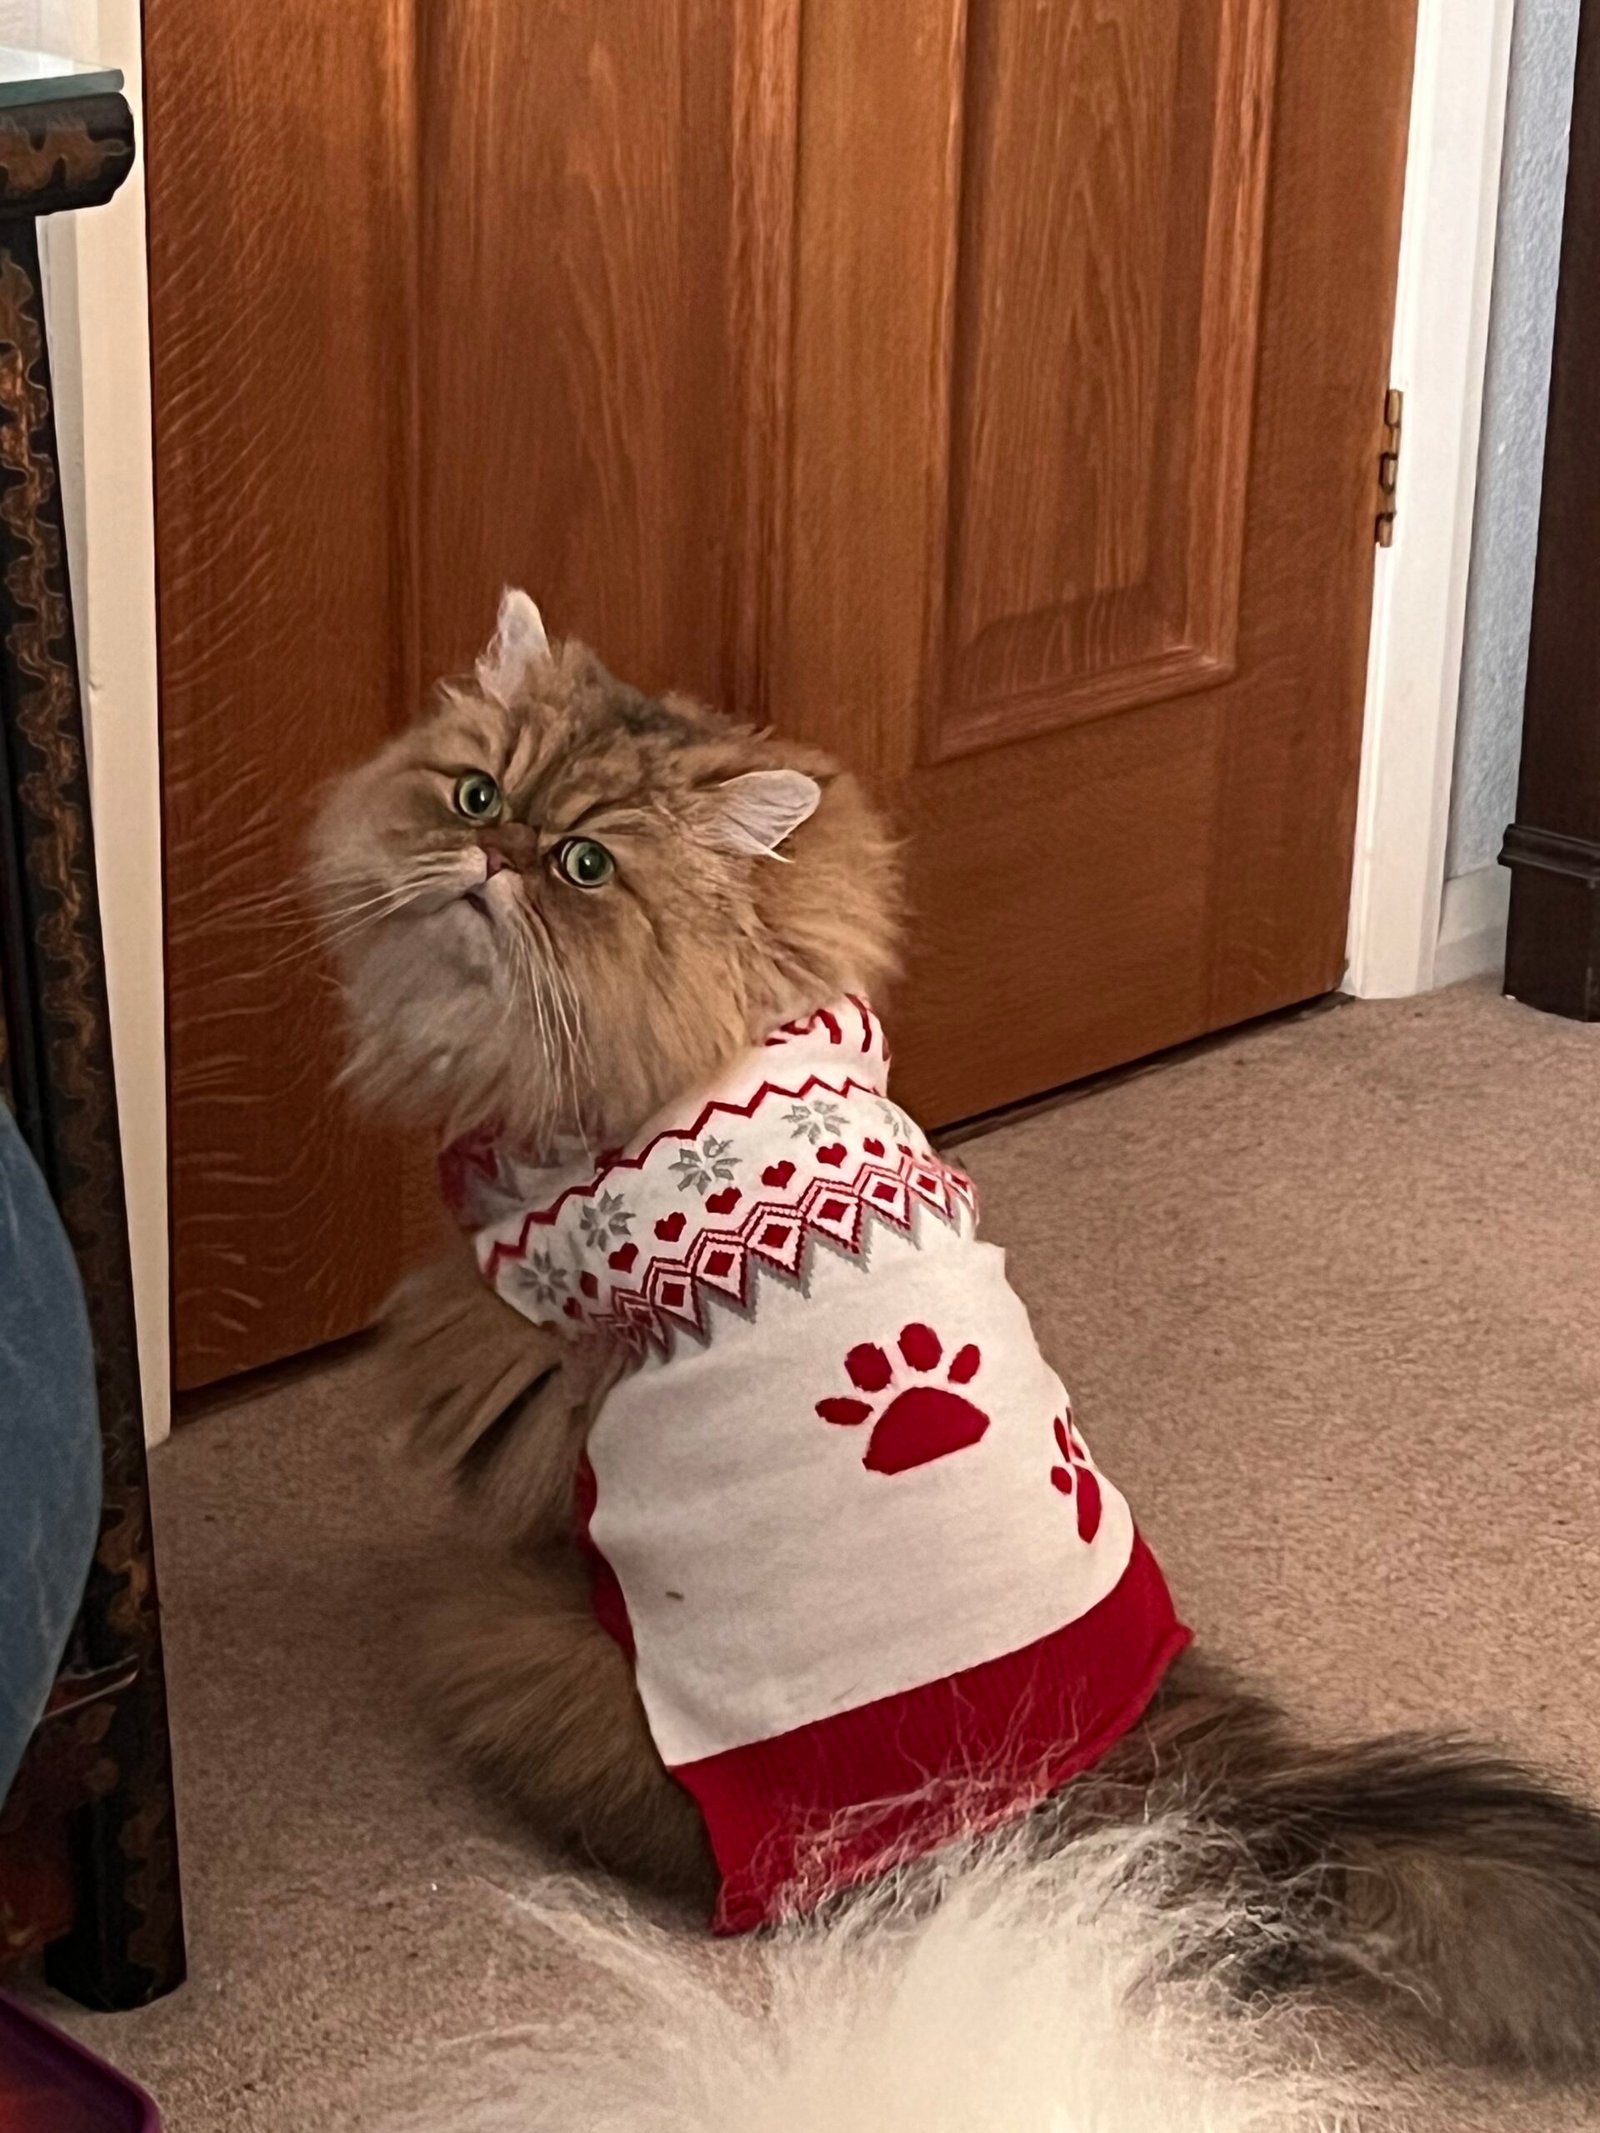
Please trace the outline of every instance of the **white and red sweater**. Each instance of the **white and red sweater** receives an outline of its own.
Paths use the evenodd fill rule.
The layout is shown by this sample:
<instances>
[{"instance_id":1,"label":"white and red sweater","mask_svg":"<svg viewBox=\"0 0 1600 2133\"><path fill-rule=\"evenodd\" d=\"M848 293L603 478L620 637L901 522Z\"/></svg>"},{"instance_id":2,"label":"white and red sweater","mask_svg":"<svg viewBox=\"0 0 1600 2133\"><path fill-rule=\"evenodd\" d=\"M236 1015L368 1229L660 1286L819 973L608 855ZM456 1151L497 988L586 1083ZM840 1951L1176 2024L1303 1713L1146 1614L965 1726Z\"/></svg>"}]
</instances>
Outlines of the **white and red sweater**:
<instances>
[{"instance_id":1,"label":"white and red sweater","mask_svg":"<svg viewBox=\"0 0 1600 2133\"><path fill-rule=\"evenodd\" d=\"M485 1134L456 1145L444 1162L446 1187L500 1296L537 1322L625 1344L631 1363L592 1424L584 1485L599 1618L633 1654L639 1690L661 1758L700 1804L723 1879L717 1924L734 1931L933 1845L1013 1814L1097 1760L1139 1715L1187 1634L1123 1498L1093 1464L994 1246L977 1240L973 1189L886 1096L887 1048L868 1005L850 998L776 1031L705 1090L670 1107L617 1156L556 1169L520 1161Z\"/></svg>"}]
</instances>

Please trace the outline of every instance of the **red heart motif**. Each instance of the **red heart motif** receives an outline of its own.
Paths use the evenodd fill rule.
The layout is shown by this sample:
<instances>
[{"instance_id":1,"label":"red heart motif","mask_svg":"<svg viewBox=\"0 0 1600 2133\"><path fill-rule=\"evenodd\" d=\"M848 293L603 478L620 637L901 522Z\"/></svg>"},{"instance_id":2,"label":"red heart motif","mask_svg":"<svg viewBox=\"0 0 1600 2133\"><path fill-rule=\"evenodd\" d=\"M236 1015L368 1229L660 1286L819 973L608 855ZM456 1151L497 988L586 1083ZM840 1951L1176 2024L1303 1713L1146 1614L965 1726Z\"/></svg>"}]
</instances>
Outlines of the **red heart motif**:
<instances>
[{"instance_id":1,"label":"red heart motif","mask_svg":"<svg viewBox=\"0 0 1600 2133\"><path fill-rule=\"evenodd\" d=\"M720 1215L730 1212L736 1205L740 1196L736 1188L729 1186L718 1192L709 1196L705 1203L708 1211Z\"/></svg>"},{"instance_id":2,"label":"red heart motif","mask_svg":"<svg viewBox=\"0 0 1600 2133\"><path fill-rule=\"evenodd\" d=\"M767 1167L762 1174L762 1181L767 1186L780 1189L786 1186L794 1175L795 1166L792 1161L784 1160Z\"/></svg>"},{"instance_id":3,"label":"red heart motif","mask_svg":"<svg viewBox=\"0 0 1600 2133\"><path fill-rule=\"evenodd\" d=\"M582 1317L582 1306L576 1297L569 1297L564 1304L564 1314L576 1320Z\"/></svg>"},{"instance_id":4,"label":"red heart motif","mask_svg":"<svg viewBox=\"0 0 1600 2133\"><path fill-rule=\"evenodd\" d=\"M817 1162L836 1168L844 1160L846 1153L844 1144L835 1142L817 1150Z\"/></svg>"},{"instance_id":5,"label":"red heart motif","mask_svg":"<svg viewBox=\"0 0 1600 2133\"><path fill-rule=\"evenodd\" d=\"M881 1140L874 1138L864 1140L864 1148L867 1154L874 1157L882 1157L885 1152L885 1147Z\"/></svg>"},{"instance_id":6,"label":"red heart motif","mask_svg":"<svg viewBox=\"0 0 1600 2133\"><path fill-rule=\"evenodd\" d=\"M586 1270L580 1274L580 1288L585 1296L591 1299L597 1298L599 1291L599 1285L598 1280L594 1273Z\"/></svg>"},{"instance_id":7,"label":"red heart motif","mask_svg":"<svg viewBox=\"0 0 1600 2133\"><path fill-rule=\"evenodd\" d=\"M656 1237L669 1243L677 1240L685 1227L685 1214L679 1210L656 1222L654 1226Z\"/></svg>"},{"instance_id":8,"label":"red heart motif","mask_svg":"<svg viewBox=\"0 0 1600 2133\"><path fill-rule=\"evenodd\" d=\"M614 1270L625 1273L630 1271L637 1257L637 1246L632 1242L628 1242L609 1255L608 1264Z\"/></svg>"}]
</instances>

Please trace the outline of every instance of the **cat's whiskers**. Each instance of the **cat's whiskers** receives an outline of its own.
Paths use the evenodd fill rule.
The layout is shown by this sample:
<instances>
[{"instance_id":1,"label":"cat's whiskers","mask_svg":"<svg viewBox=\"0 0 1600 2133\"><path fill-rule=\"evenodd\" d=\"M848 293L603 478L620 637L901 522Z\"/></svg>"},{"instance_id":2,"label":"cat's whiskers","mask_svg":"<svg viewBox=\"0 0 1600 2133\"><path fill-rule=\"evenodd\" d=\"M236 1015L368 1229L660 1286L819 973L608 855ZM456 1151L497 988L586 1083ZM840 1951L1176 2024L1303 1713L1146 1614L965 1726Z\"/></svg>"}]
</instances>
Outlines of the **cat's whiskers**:
<instances>
[{"instance_id":1,"label":"cat's whiskers","mask_svg":"<svg viewBox=\"0 0 1600 2133\"><path fill-rule=\"evenodd\" d=\"M260 967L266 972L341 946L383 920L399 913L431 890L460 877L459 859L454 855L415 863L402 880L335 904L322 898L304 935Z\"/></svg>"},{"instance_id":2,"label":"cat's whiskers","mask_svg":"<svg viewBox=\"0 0 1600 2133\"><path fill-rule=\"evenodd\" d=\"M553 1094L551 1129L552 1138L566 1138L580 1131L576 1113L576 1086L568 1025L563 1014L548 962L541 960L536 964L540 993L549 1032L547 1066Z\"/></svg>"},{"instance_id":3,"label":"cat's whiskers","mask_svg":"<svg viewBox=\"0 0 1600 2133\"><path fill-rule=\"evenodd\" d=\"M548 1075L551 1047L533 950L528 910L522 905L509 916L507 922L511 951L506 1013L513 1014L519 1010L521 991L526 988L528 1010L534 1025L536 1041ZM541 1142L548 1137L546 1122L536 1121L535 1138Z\"/></svg>"},{"instance_id":4,"label":"cat's whiskers","mask_svg":"<svg viewBox=\"0 0 1600 2133\"><path fill-rule=\"evenodd\" d=\"M457 856L451 855L432 860L416 861L399 881L374 886L369 876L366 881L352 881L351 887L360 889L365 893L336 902L329 900L324 907L334 919L386 901L408 902L437 887L454 884L463 894L476 885L464 876Z\"/></svg>"},{"instance_id":5,"label":"cat's whiskers","mask_svg":"<svg viewBox=\"0 0 1600 2133\"><path fill-rule=\"evenodd\" d=\"M579 1085L580 1073L587 1088L592 1076L579 998L561 959L559 945L551 931L544 927L544 968L548 978L553 1012L559 1019L562 1035L562 1067L567 1087L568 1115L571 1130L586 1151L589 1146L584 1107Z\"/></svg>"},{"instance_id":6,"label":"cat's whiskers","mask_svg":"<svg viewBox=\"0 0 1600 2133\"><path fill-rule=\"evenodd\" d=\"M531 928L524 923L518 934L520 966L527 983L530 1000L537 1026L539 1050L544 1063L546 1083L551 1078L554 1046L537 959L533 948ZM547 1121L541 1138L548 1138L554 1121Z\"/></svg>"},{"instance_id":7,"label":"cat's whiskers","mask_svg":"<svg viewBox=\"0 0 1600 2133\"><path fill-rule=\"evenodd\" d=\"M592 1078L586 1035L583 1028L580 1004L569 976L554 953L552 944L551 971L553 996L559 1008L565 1037L564 1055L573 1129L585 1151L590 1148L578 1083L580 1068L586 1087Z\"/></svg>"},{"instance_id":8,"label":"cat's whiskers","mask_svg":"<svg viewBox=\"0 0 1600 2133\"><path fill-rule=\"evenodd\" d=\"M318 911L333 919L391 892L391 887L378 887L370 870L323 874L315 883L290 878L258 893L216 898L210 916L220 916L231 924L274 924L302 926L318 923ZM405 879L443 880L459 871L459 854L452 852L423 857L413 863ZM360 891L353 899L347 892Z\"/></svg>"},{"instance_id":9,"label":"cat's whiskers","mask_svg":"<svg viewBox=\"0 0 1600 2133\"><path fill-rule=\"evenodd\" d=\"M539 1122L539 1138L547 1143L571 1133L587 1148L578 1081L580 1040L571 985L560 965L555 940L547 923L529 899L519 901L513 926L519 974L525 982L545 1071L543 1079L551 1095L547 1116Z\"/></svg>"},{"instance_id":10,"label":"cat's whiskers","mask_svg":"<svg viewBox=\"0 0 1600 2133\"><path fill-rule=\"evenodd\" d=\"M377 883L371 874L353 876L343 884L323 883L320 901L322 910L333 920L389 899L409 901L435 887L450 883L459 884L463 892L474 885L463 875L459 855L453 853L415 861L397 882ZM336 897L328 892L337 886L359 891L355 896Z\"/></svg>"},{"instance_id":11,"label":"cat's whiskers","mask_svg":"<svg viewBox=\"0 0 1600 2133\"><path fill-rule=\"evenodd\" d=\"M194 933L203 930L212 938L228 934L293 929L297 936L317 933L325 924L342 916L347 906L332 909L319 901L307 887L268 897L217 902L204 912L202 921L189 920L183 929Z\"/></svg>"}]
</instances>

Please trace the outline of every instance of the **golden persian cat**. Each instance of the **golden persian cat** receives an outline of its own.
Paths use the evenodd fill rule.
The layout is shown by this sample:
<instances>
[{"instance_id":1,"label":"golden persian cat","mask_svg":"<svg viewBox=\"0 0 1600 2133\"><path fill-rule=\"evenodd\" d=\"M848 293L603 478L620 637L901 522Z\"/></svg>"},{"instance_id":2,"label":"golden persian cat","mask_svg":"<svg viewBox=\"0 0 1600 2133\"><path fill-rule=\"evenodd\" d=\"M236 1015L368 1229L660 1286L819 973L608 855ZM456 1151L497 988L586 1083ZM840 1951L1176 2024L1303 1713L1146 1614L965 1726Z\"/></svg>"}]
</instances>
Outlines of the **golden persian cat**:
<instances>
[{"instance_id":1,"label":"golden persian cat","mask_svg":"<svg viewBox=\"0 0 1600 2133\"><path fill-rule=\"evenodd\" d=\"M344 984L351 1083L375 1107L451 1139L486 1122L533 1149L608 1149L790 1017L846 993L872 993L894 971L900 904L893 840L853 777L815 751L742 726L678 697L651 698L617 681L581 644L550 644L527 597L508 594L496 638L472 677L446 684L423 720L330 794L316 832L312 875ZM1196 1873L1231 1872L1275 1925L1249 1983L1364 1978L1461 2053L1577 2072L1600 2061L1600 1824L1590 1810L1497 1756L1439 1739L1321 1745L1205 1659L1182 1654L1141 1721L1041 1819L1060 1834L1116 1816L1199 1810L1225 1843L1206 1847ZM714 1871L697 1809L657 1757L625 1657L590 1612L588 1570L574 1538L573 1485L588 1425L619 1366L530 1326L490 1292L465 1248L407 1283L389 1319L395 1397L414 1418L415 1445L470 1493L485 1553L437 1604L425 1647L426 1693L446 1735L520 1801L542 1831L615 1871L709 1895ZM809 814L791 805L795 779L812 795Z\"/></svg>"}]
</instances>

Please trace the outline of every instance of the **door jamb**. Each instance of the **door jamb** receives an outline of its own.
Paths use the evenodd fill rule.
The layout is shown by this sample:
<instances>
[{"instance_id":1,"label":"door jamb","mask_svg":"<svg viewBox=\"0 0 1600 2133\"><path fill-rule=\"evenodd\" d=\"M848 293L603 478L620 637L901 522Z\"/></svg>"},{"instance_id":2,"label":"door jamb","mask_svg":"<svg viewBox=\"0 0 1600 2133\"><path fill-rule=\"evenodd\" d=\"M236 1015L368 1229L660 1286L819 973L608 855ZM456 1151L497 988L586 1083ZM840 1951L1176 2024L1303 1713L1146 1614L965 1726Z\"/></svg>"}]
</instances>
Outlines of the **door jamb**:
<instances>
[{"instance_id":1,"label":"door jamb","mask_svg":"<svg viewBox=\"0 0 1600 2133\"><path fill-rule=\"evenodd\" d=\"M1457 0L1419 0L1390 382L1406 396L1394 545L1377 550L1344 990L1363 997L1394 997L1427 991L1436 979L1514 0L1490 0L1464 9Z\"/></svg>"}]
</instances>

